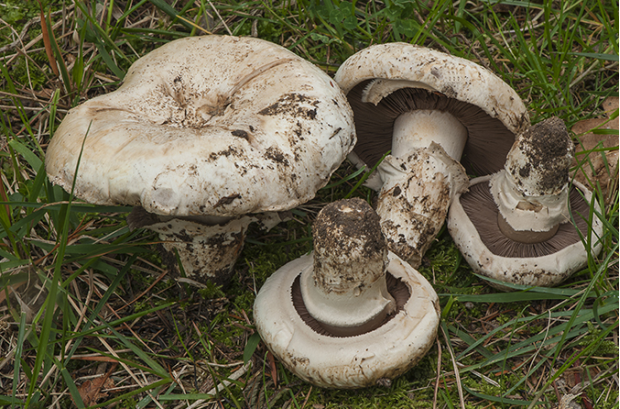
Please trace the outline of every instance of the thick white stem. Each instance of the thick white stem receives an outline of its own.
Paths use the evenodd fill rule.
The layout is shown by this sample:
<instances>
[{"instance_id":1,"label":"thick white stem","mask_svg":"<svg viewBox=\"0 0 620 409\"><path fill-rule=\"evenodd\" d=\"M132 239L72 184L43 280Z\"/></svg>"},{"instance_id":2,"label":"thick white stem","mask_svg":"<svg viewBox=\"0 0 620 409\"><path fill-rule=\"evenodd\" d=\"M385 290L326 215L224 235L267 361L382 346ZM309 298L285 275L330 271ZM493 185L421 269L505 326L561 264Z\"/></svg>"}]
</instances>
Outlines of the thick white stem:
<instances>
[{"instance_id":1,"label":"thick white stem","mask_svg":"<svg viewBox=\"0 0 620 409\"><path fill-rule=\"evenodd\" d=\"M310 314L333 333L346 336L365 332L377 326L385 319L387 315L395 310L397 304L387 290L384 266L380 277L372 282L366 282L342 292L330 291L323 286L317 285L317 275L321 276L337 277L356 275L357 271L353 271L357 266L342 266L336 271L332 268L317 268L316 263L314 269L310 268L302 273L300 285L305 305Z\"/></svg>"},{"instance_id":2,"label":"thick white stem","mask_svg":"<svg viewBox=\"0 0 620 409\"><path fill-rule=\"evenodd\" d=\"M168 262L172 265L176 265L175 259L177 255L188 278L203 284L209 281L218 284L227 285L233 273L234 265L243 247L247 229L251 222L260 222L268 230L282 220L280 213L270 212L248 215L235 218L226 218L205 216L182 218L161 218L160 222L144 226L158 233Z\"/></svg>"},{"instance_id":3,"label":"thick white stem","mask_svg":"<svg viewBox=\"0 0 620 409\"><path fill-rule=\"evenodd\" d=\"M506 171L503 170L493 175L489 183L491 192L499 210L500 215L511 229L515 231L532 232L548 232L556 228L561 223L565 222L569 219L568 198L568 187L564 188L557 194L531 196L523 192Z\"/></svg>"},{"instance_id":4,"label":"thick white stem","mask_svg":"<svg viewBox=\"0 0 620 409\"><path fill-rule=\"evenodd\" d=\"M465 144L467 140L467 129L450 113L433 110L417 110L402 114L395 120L392 143L392 155L398 158L403 158L410 152L417 148L428 148L433 142L441 146L448 155L455 161L460 161Z\"/></svg>"},{"instance_id":5,"label":"thick white stem","mask_svg":"<svg viewBox=\"0 0 620 409\"><path fill-rule=\"evenodd\" d=\"M378 326L396 307L396 303L387 290L385 275L388 262L388 251L379 226L379 219L369 205L360 199L332 203L324 208L317 218L314 228L314 264L301 273L300 289L308 313L333 333L337 335L350 336L366 332Z\"/></svg>"}]
</instances>

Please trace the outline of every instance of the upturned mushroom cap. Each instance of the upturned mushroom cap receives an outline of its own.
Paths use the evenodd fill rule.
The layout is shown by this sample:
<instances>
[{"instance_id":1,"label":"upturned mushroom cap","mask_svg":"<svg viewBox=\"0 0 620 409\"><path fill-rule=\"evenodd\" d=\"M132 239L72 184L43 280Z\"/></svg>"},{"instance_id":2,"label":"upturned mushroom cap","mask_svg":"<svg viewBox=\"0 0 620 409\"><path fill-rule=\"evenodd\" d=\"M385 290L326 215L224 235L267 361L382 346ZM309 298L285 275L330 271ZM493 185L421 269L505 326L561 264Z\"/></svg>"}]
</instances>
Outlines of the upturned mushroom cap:
<instances>
[{"instance_id":1,"label":"upturned mushroom cap","mask_svg":"<svg viewBox=\"0 0 620 409\"><path fill-rule=\"evenodd\" d=\"M518 136L510 152L504 169L492 175L474 179L470 182L469 191L456 197L450 209L448 220L448 229L455 243L474 271L497 280L523 285L554 286L587 264L589 250L595 256L601 249L602 224L597 215L602 213L600 207L594 200L594 212L591 213L592 193L579 183L569 184L568 178L573 156L574 147L562 121L557 118L550 118L533 126ZM500 289L506 288L495 284ZM584 243L588 243L588 251Z\"/></svg>"},{"instance_id":2,"label":"upturned mushroom cap","mask_svg":"<svg viewBox=\"0 0 620 409\"><path fill-rule=\"evenodd\" d=\"M81 157L74 195L91 203L141 206L151 213L176 216L207 215L234 217L248 213L289 209L314 197L316 191L325 184L355 143L352 114L345 98L335 82L318 68L282 47L259 39L222 36L206 36L180 39L160 47L134 63L128 72L121 87L114 92L94 98L70 111L54 135L47 152L46 169L51 181L69 190L74 179L78 161Z\"/></svg>"},{"instance_id":3,"label":"upturned mushroom cap","mask_svg":"<svg viewBox=\"0 0 620 409\"><path fill-rule=\"evenodd\" d=\"M526 244L512 240L500 233L497 223L498 212L489 189L490 175L470 180L469 192L457 196L449 211L448 220L448 229L454 242L466 261L476 273L501 281L521 285L551 287L559 284L586 265L589 253L595 256L601 251L602 245L599 240L602 234L602 223L595 214L591 221L587 220L593 198L591 192L579 182L573 182L569 196L570 204L575 223L569 222L561 224L555 234L550 238L542 242ZM506 286L490 283L488 284L501 290L511 290ZM594 206L595 212L602 213L599 204L595 201ZM581 237L588 243L588 251ZM587 226L591 222L591 231Z\"/></svg>"},{"instance_id":4,"label":"upturned mushroom cap","mask_svg":"<svg viewBox=\"0 0 620 409\"><path fill-rule=\"evenodd\" d=\"M352 287L337 280L318 284L319 291L344 288L345 307L357 297L363 302L372 302L373 294L383 298L383 291L365 291L365 286L385 278L384 284L397 307L369 329L354 335L344 335L333 332L331 327L340 323L329 323L325 325L311 314L306 303L307 299L301 288L307 275L322 269L323 265L316 265L324 258L315 252L288 263L269 277L259 292L254 305L254 316L259 333L269 349L285 366L303 380L325 388L357 388L381 384L400 375L417 363L434 343L439 322L439 307L437 295L429 283L414 269L391 252L387 254L387 267L380 261L377 270L369 272L369 278L354 279ZM366 235L380 233L375 217L375 228L365 232L356 228L355 236L365 243L359 248L355 245L354 253L367 246L366 253L371 253L371 260L381 260L386 245L377 245L377 239ZM355 255L350 266L343 255L343 276L356 276L348 267L361 265ZM358 225L355 214L346 210L346 204L340 211L350 223ZM324 227L351 232L350 227L340 227L332 225ZM335 302L326 307L334 314L338 314ZM359 219L374 219L364 210ZM326 244L319 238L318 247ZM359 308L360 314L368 313L363 308ZM350 238L345 236L341 239L347 243Z\"/></svg>"},{"instance_id":5,"label":"upturned mushroom cap","mask_svg":"<svg viewBox=\"0 0 620 409\"><path fill-rule=\"evenodd\" d=\"M371 46L353 55L343 63L335 75L335 79L346 94L354 111L358 140L353 153L363 163L373 166L392 146L394 120L404 112L418 109L448 111L460 121L467 130L468 136L464 151L466 168L480 175L496 172L503 167L506 155L513 144L515 135L529 127L529 115L518 94L507 84L486 68L467 60L422 47L405 43L391 43Z\"/></svg>"}]
</instances>

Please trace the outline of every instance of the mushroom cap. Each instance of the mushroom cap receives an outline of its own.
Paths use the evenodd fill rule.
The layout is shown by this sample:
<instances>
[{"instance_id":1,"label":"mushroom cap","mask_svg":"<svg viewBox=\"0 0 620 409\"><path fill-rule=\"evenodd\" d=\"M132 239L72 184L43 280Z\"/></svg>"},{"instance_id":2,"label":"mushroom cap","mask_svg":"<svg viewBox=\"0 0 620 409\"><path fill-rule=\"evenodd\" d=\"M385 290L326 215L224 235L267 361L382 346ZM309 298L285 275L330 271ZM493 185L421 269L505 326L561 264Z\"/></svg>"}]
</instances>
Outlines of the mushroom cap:
<instances>
[{"instance_id":1,"label":"mushroom cap","mask_svg":"<svg viewBox=\"0 0 620 409\"><path fill-rule=\"evenodd\" d=\"M602 223L595 214L591 222L592 228L588 236L588 223L583 217L588 217L592 194L584 185L575 181L569 195L571 207L577 226L570 223L561 224L555 236L544 242L532 244L519 244L489 231L499 231L496 220L498 210L489 191L488 184L491 179L490 175L470 180L469 192L457 195L450 208L448 219L448 229L456 245L468 263L476 273L498 280L521 285L550 287L560 283L587 264L588 254L580 235L591 244L591 254L595 256L600 252L602 245L599 240L602 235ZM463 201L465 194L472 198L468 207L472 211L466 211ZM502 290L508 290L508 287L491 283L489 284ZM601 214L601 208L595 200L595 213ZM482 236L477 226L486 232ZM511 253L511 256L505 256L501 253ZM476 219L476 225L471 219Z\"/></svg>"},{"instance_id":2,"label":"mushroom cap","mask_svg":"<svg viewBox=\"0 0 620 409\"><path fill-rule=\"evenodd\" d=\"M371 46L358 52L349 58L341 65L334 78L350 99L364 97L371 101L363 114L353 105L358 133L358 142L354 151L358 158L371 166L391 147L391 124L386 124L387 129L384 133L390 140L385 142L367 141L362 130L367 127L362 121L371 122L369 111L376 108L380 110L382 117L389 116L389 111L397 111L402 108L396 104L381 106L389 93L399 93L405 88L417 88L420 94L429 99L445 97L478 107L478 111L473 112L461 105L458 110L467 109L462 116L455 115L468 130L468 141L464 151L470 168L479 174L494 173L503 167L506 155L514 142L514 136L527 128L530 123L527 110L517 93L507 84L489 70L471 61L426 48L406 43L390 43ZM386 79L373 92L363 88L370 79ZM491 124L477 129L476 121L488 115ZM365 148L364 144L373 144L376 148ZM380 137L371 134L370 139Z\"/></svg>"},{"instance_id":3,"label":"mushroom cap","mask_svg":"<svg viewBox=\"0 0 620 409\"><path fill-rule=\"evenodd\" d=\"M418 272L389 251L388 273L403 282L410 292L410 296L401 310L383 325L369 332L357 336L341 337L320 334L309 326L296 310L293 299L293 285L303 271L313 268L313 254L306 255L285 265L269 277L259 292L254 305L254 316L257 328L268 348L288 369L307 382L326 388L360 388L374 385L383 378L393 379L414 366L431 347L436 336L440 315L437 295L426 279Z\"/></svg>"},{"instance_id":4,"label":"mushroom cap","mask_svg":"<svg viewBox=\"0 0 620 409\"><path fill-rule=\"evenodd\" d=\"M94 98L71 110L55 133L47 152L46 169L52 182L70 191L79 161L74 194L91 203L139 205L151 213L174 216L211 215L232 217L255 212L285 210L312 199L356 143L352 113L345 97L335 82L320 69L280 46L259 39L212 35L175 40L142 57L131 66L121 87L114 92Z\"/></svg>"}]
</instances>

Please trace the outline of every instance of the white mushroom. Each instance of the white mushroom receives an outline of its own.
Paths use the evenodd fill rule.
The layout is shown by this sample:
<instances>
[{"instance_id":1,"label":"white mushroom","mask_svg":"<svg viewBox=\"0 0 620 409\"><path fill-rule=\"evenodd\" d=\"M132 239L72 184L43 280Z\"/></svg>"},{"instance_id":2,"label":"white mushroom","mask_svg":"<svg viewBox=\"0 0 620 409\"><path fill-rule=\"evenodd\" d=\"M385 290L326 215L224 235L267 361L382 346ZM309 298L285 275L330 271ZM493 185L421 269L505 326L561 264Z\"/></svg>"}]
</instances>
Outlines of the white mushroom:
<instances>
[{"instance_id":1,"label":"white mushroom","mask_svg":"<svg viewBox=\"0 0 620 409\"><path fill-rule=\"evenodd\" d=\"M358 166L373 167L385 153L391 150L391 154L379 166L377 172L369 177L368 186L379 191L378 212L391 250L416 267L441 227L454 196L466 189L468 178L459 162L464 155L464 164L471 173L486 174L500 170L516 134L529 126L529 118L525 106L514 90L488 70L470 61L425 48L403 43L391 43L369 47L348 58L336 73L335 79L347 95L354 112L358 142L348 158Z\"/></svg>"},{"instance_id":2,"label":"white mushroom","mask_svg":"<svg viewBox=\"0 0 620 409\"><path fill-rule=\"evenodd\" d=\"M274 273L261 288L255 302L254 313L257 329L269 349L290 370L305 381L327 388L356 388L382 384L400 375L415 365L434 343L439 322L439 307L437 294L422 275L387 249L387 245L381 231L378 216L367 203L360 199L338 201L326 206L319 214L313 228L314 252L289 263Z\"/></svg>"},{"instance_id":3,"label":"white mushroom","mask_svg":"<svg viewBox=\"0 0 620 409\"><path fill-rule=\"evenodd\" d=\"M182 38L164 45L135 62L129 70L121 87L114 92L94 98L70 111L56 132L48 148L46 169L52 182L70 191L79 159L74 195L91 203L132 205L138 208L130 220L133 227L148 226L159 232L172 256L178 251L186 272L193 280L226 282L237 255L241 249L248 223L260 219L270 226L280 220L275 213L292 208L313 198L317 190L324 186L355 143L352 114L345 97L335 83L323 71L282 47L259 39L222 36ZM211 254L206 260L199 253Z\"/></svg>"},{"instance_id":4,"label":"white mushroom","mask_svg":"<svg viewBox=\"0 0 620 409\"><path fill-rule=\"evenodd\" d=\"M582 239L589 243L591 255L596 256L602 247L599 239L602 233L602 224L595 213L601 214L601 207L594 201L594 215L590 219L591 192L578 182L569 183L569 172L573 159L574 146L562 121L557 118L550 118L530 128L519 135L508 155L504 169L490 176L472 179L468 192L457 196L450 210L448 228L459 250L475 272L494 279L511 283L536 286L551 286L556 285L587 264L588 253ZM501 285L491 284L501 289L508 288Z\"/></svg>"}]
</instances>

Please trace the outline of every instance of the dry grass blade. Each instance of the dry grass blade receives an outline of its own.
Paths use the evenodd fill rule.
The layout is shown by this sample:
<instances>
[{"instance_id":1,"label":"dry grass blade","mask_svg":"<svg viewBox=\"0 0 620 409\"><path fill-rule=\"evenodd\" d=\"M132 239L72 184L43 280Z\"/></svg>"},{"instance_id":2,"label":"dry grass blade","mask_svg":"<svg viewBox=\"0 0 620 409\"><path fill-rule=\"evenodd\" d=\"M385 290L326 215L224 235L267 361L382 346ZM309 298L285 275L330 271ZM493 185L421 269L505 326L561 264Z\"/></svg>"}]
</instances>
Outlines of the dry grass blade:
<instances>
[{"instance_id":1,"label":"dry grass blade","mask_svg":"<svg viewBox=\"0 0 620 409\"><path fill-rule=\"evenodd\" d=\"M437 375L435 381L435 385L433 399L433 409L436 409L437 405L437 397L438 393L440 376L441 372L441 368L442 348L439 339L437 339L436 342L438 350L437 363Z\"/></svg>"},{"instance_id":2,"label":"dry grass blade","mask_svg":"<svg viewBox=\"0 0 620 409\"><path fill-rule=\"evenodd\" d=\"M465 409L465 404L462 385L457 362L454 353L452 349L450 338L447 333L447 331L443 322L440 327L445 339L448 351L449 351L453 366L453 369L456 381L459 398L460 404L462 409Z\"/></svg>"}]
</instances>

